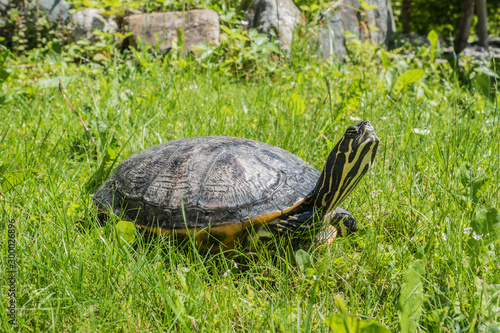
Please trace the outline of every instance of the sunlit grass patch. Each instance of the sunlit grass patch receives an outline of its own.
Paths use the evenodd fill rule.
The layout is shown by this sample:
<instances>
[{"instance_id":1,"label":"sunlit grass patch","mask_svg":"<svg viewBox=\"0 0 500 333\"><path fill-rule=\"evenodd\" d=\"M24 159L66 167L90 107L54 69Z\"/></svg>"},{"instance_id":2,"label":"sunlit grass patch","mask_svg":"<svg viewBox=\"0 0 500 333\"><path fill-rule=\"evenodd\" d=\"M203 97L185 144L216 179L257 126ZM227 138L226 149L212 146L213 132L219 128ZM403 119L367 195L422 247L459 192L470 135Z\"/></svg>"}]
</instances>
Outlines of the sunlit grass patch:
<instances>
[{"instance_id":1,"label":"sunlit grass patch","mask_svg":"<svg viewBox=\"0 0 500 333\"><path fill-rule=\"evenodd\" d=\"M23 68L14 70L0 93L0 130L1 232L7 235L7 219L15 220L17 271L17 317L20 330L51 331L302 331L328 332L340 317L345 324L353 316L366 323L373 320L393 331L414 325L428 331L484 329L497 322L499 272L498 219L500 180L500 110L497 90L488 95L454 77L452 67L439 68L424 59L408 63L400 56L385 64L376 53L367 63L352 63L335 66L324 63L300 63L248 81L202 69L194 63L182 66L167 59L109 68L107 73L93 67L43 63L31 72ZM329 246L304 246L299 252L283 244L230 256L202 254L186 245L180 247L161 237L148 239L113 217L101 227L90 197L119 162L140 150L175 139L206 135L227 135L259 140L287 149L320 170L343 130L361 119L370 119L381 141L374 166L342 206L352 212L359 221L360 231ZM36 84L40 76L67 76L66 96L81 114L96 142L93 147L77 119L60 96L57 86ZM7 284L2 279L1 331L10 331L6 309L9 303ZM419 315L401 299L415 289ZM7 244L2 242L1 266L3 275L7 262Z\"/></svg>"}]
</instances>

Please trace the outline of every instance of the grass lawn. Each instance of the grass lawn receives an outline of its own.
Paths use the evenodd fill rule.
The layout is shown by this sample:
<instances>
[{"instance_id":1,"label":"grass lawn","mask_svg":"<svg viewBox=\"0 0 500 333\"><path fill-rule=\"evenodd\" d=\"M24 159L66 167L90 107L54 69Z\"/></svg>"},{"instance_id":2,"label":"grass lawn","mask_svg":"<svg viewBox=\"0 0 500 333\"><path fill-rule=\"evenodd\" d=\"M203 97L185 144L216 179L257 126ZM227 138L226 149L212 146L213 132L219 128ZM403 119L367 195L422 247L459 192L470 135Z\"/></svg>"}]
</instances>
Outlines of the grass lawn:
<instances>
[{"instance_id":1,"label":"grass lawn","mask_svg":"<svg viewBox=\"0 0 500 333\"><path fill-rule=\"evenodd\" d=\"M0 290L0 332L13 331L8 316L10 279L8 249L9 230L15 230L17 324L21 332L164 332L249 332L326 332L336 325L350 325L348 313L363 321L375 321L393 331L483 331L499 322L500 260L500 218L495 208L500 208L500 98L495 88L485 90L484 77L466 68L460 75L448 65L436 65L425 55L406 60L398 55L390 61L384 52L368 52L340 66L314 60L278 63L278 68L244 80L182 58L153 59L138 54L135 62L111 62L105 66L72 64L48 56L35 67L19 67L21 60L11 59L5 63L10 76L0 87L0 179L3 191L0 200ZM318 169L322 168L330 151L348 126L358 123L360 118L370 120L381 141L374 166L342 205L357 217L361 231L346 238L338 238L331 246L305 247L298 253L278 243L274 251L261 250L245 263L218 255L204 255L190 249L181 249L162 239L148 241L116 219L99 228L91 196L118 163L138 151L163 142L192 136L223 135L243 137L270 143L294 153ZM58 79L64 80L67 98L87 122L96 144L90 147L85 131L58 91Z\"/></svg>"}]
</instances>

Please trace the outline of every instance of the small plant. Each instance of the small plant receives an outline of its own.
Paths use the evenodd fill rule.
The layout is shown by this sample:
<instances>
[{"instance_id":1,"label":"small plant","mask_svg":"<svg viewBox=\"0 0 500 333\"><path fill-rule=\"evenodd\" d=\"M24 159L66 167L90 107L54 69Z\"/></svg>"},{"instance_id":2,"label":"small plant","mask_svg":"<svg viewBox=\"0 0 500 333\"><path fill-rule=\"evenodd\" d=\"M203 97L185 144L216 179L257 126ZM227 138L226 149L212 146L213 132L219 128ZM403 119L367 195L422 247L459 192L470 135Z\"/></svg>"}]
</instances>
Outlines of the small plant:
<instances>
[{"instance_id":1,"label":"small plant","mask_svg":"<svg viewBox=\"0 0 500 333\"><path fill-rule=\"evenodd\" d=\"M5 68L5 64L10 54L10 52L5 48L0 45L0 87L1 87L3 82L8 78L9 74L4 68Z\"/></svg>"},{"instance_id":2,"label":"small plant","mask_svg":"<svg viewBox=\"0 0 500 333\"><path fill-rule=\"evenodd\" d=\"M0 40L0 44L6 46L13 52L17 54L21 54L33 48L40 48L44 45L53 40L63 40L67 32L62 22L49 22L46 16L39 8L38 2L33 3L25 1L11 1L5 15L6 19L3 25L0 25L0 36L4 37Z\"/></svg>"},{"instance_id":3,"label":"small plant","mask_svg":"<svg viewBox=\"0 0 500 333\"><path fill-rule=\"evenodd\" d=\"M200 60L202 66L215 69L221 72L245 78L257 77L263 73L270 74L279 66L280 48L276 41L270 41L266 35L258 33L257 30L252 29L248 31L237 28L231 29L225 25L220 27L226 33L221 36L221 41L219 46L210 45L205 43L199 46L195 51L201 51Z\"/></svg>"},{"instance_id":4,"label":"small plant","mask_svg":"<svg viewBox=\"0 0 500 333\"><path fill-rule=\"evenodd\" d=\"M65 89L63 85L63 81L61 79L59 82L59 91L62 95L64 99L67 104L78 118L84 129L87 134L90 144L92 145L95 141L91 134L90 133L88 128L85 122L78 113L73 107L68 100L65 94Z\"/></svg>"}]
</instances>

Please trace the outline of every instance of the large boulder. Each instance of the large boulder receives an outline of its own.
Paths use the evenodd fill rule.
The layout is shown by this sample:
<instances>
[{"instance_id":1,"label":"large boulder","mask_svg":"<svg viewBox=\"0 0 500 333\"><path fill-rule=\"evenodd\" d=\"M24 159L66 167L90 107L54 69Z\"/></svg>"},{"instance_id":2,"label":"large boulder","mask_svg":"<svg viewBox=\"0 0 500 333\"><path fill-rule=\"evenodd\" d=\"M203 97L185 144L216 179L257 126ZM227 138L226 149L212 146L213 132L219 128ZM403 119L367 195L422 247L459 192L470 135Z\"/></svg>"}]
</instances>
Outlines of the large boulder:
<instances>
[{"instance_id":1,"label":"large boulder","mask_svg":"<svg viewBox=\"0 0 500 333\"><path fill-rule=\"evenodd\" d=\"M111 19L107 20L103 18L100 14L100 10L95 8L86 8L72 15L70 25L69 39L73 41L82 40L93 40L94 36L93 31L98 30L105 32L115 32L118 30L118 26L116 22Z\"/></svg>"},{"instance_id":2,"label":"large boulder","mask_svg":"<svg viewBox=\"0 0 500 333\"><path fill-rule=\"evenodd\" d=\"M323 13L323 19L324 23L320 30L319 39L322 54L325 59L335 56L341 60L347 54L346 41L346 33L349 32L352 38L357 38L362 41L367 40L379 44L388 44L393 37L395 30L395 24L391 5L389 0L365 0L368 7L363 8L360 1L356 0L343 0L331 3L330 8Z\"/></svg>"},{"instance_id":3,"label":"large boulder","mask_svg":"<svg viewBox=\"0 0 500 333\"><path fill-rule=\"evenodd\" d=\"M134 41L138 38L152 45L158 43L160 51L164 51L169 50L172 46L172 41L177 37L180 30L183 30L184 36L184 46L187 50L191 50L198 44L204 42L208 43L219 44L220 29L219 24L219 15L213 10L192 10L185 12L172 12L130 15L128 18L129 31L133 33Z\"/></svg>"},{"instance_id":4,"label":"large boulder","mask_svg":"<svg viewBox=\"0 0 500 333\"><path fill-rule=\"evenodd\" d=\"M293 32L297 25L301 22L302 18L301 13L292 0L250 0L243 3L242 8L245 12L244 16L249 28L256 28L259 32L268 34L271 38L273 34L279 38L281 48L286 51L289 51L291 43L293 39Z\"/></svg>"}]
</instances>

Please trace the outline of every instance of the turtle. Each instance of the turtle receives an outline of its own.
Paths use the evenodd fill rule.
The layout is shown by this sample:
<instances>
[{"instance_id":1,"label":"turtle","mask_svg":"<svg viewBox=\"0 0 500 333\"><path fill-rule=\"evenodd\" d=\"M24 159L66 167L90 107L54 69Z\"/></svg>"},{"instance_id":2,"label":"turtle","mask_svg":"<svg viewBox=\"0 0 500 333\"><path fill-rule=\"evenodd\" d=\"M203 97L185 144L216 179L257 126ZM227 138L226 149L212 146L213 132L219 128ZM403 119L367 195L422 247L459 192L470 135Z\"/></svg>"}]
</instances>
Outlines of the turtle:
<instances>
[{"instance_id":1,"label":"turtle","mask_svg":"<svg viewBox=\"0 0 500 333\"><path fill-rule=\"evenodd\" d=\"M125 220L134 222L137 227L159 235L174 237L180 240L193 237L199 250L214 252L230 250L237 248L250 249L277 238L304 241L304 235L312 235L315 243L331 243L339 233L342 237L358 230L355 218L339 205L356 186L372 165L377 151L379 140L369 121L363 121L348 128L330 153L321 173L296 155L273 145L243 138L224 136L190 137L164 143L148 148L127 158L117 166L111 175L98 189L92 199L101 217L113 214Z\"/></svg>"}]
</instances>

